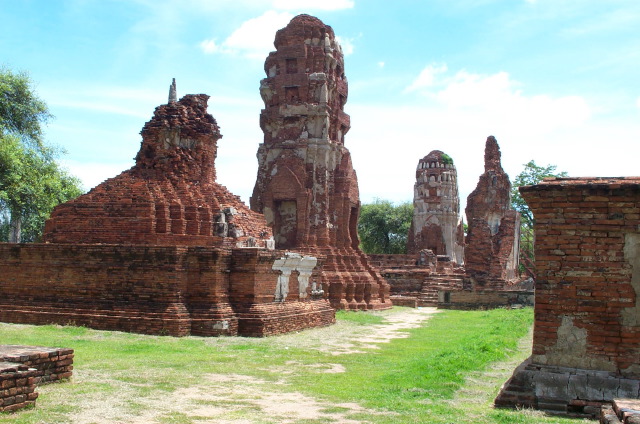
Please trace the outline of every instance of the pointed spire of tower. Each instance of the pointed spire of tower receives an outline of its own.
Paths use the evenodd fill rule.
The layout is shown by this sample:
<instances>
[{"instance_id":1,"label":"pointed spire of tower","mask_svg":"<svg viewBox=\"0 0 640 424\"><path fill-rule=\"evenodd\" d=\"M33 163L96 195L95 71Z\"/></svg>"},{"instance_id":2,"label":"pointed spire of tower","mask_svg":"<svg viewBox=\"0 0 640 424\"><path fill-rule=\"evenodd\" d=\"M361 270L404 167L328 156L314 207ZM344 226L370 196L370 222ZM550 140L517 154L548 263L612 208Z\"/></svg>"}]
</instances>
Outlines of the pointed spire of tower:
<instances>
[{"instance_id":1,"label":"pointed spire of tower","mask_svg":"<svg viewBox=\"0 0 640 424\"><path fill-rule=\"evenodd\" d=\"M170 87L168 101L169 104L173 103L177 101L177 95L175 78L173 78L172 81L172 83Z\"/></svg>"}]
</instances>

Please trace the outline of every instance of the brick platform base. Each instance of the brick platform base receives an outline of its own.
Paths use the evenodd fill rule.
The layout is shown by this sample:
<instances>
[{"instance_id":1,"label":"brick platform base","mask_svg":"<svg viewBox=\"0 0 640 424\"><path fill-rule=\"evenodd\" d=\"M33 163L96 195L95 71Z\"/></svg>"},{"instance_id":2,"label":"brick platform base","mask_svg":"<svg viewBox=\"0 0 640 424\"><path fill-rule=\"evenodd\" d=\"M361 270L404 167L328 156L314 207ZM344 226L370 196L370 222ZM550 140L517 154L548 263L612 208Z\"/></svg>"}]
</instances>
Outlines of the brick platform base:
<instances>
[{"instance_id":1,"label":"brick platform base","mask_svg":"<svg viewBox=\"0 0 640 424\"><path fill-rule=\"evenodd\" d=\"M35 383L38 384L48 383L70 378L72 376L74 353L74 349L15 345L0 345L0 361L18 363L27 367L35 369Z\"/></svg>"},{"instance_id":2,"label":"brick platform base","mask_svg":"<svg viewBox=\"0 0 640 424\"><path fill-rule=\"evenodd\" d=\"M39 394L35 392L37 370L18 363L0 361L0 412L12 412L34 404Z\"/></svg>"}]
</instances>

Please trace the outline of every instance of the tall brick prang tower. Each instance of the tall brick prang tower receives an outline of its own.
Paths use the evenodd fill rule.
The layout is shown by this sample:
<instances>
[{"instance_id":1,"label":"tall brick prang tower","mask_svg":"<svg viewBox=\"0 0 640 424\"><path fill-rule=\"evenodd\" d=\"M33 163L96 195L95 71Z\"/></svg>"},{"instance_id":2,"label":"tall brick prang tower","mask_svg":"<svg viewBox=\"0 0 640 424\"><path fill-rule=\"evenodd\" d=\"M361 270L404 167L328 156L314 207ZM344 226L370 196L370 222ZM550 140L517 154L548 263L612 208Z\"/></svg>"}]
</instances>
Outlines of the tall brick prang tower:
<instances>
[{"instance_id":1,"label":"tall brick prang tower","mask_svg":"<svg viewBox=\"0 0 640 424\"><path fill-rule=\"evenodd\" d=\"M266 78L261 81L260 90L265 106L261 113L260 124L265 136L257 154L259 165L256 183L250 203L253 210L263 213L274 234L276 248L289 249L326 255L321 280L333 307L345 309L377 309L390 307L387 283L370 264L358 246L357 224L360 206L357 179L352 165L349 151L344 147L344 137L350 127L350 118L344 111L348 90L344 69L343 54L332 29L317 18L307 15L298 15L284 28L277 32L274 44L277 50L270 53L265 62Z\"/></svg>"},{"instance_id":2,"label":"tall brick prang tower","mask_svg":"<svg viewBox=\"0 0 640 424\"><path fill-rule=\"evenodd\" d=\"M466 274L473 285L501 287L505 283L516 278L519 261L519 240L520 218L518 213L511 209L511 184L501 165L501 154L497 141L493 136L489 136L486 141L484 158L485 162L485 171L480 177L476 189L468 196L467 205L465 210L469 225L465 251Z\"/></svg>"},{"instance_id":3,"label":"tall brick prang tower","mask_svg":"<svg viewBox=\"0 0 640 424\"><path fill-rule=\"evenodd\" d=\"M414 186L414 213L411 227L408 234L407 253L414 254L423 249L430 249L437 255L444 255L449 257L452 262L462 265L464 261L464 231L460 211L456 168L451 157L439 150L435 150L419 160L416 172L416 182Z\"/></svg>"}]
</instances>

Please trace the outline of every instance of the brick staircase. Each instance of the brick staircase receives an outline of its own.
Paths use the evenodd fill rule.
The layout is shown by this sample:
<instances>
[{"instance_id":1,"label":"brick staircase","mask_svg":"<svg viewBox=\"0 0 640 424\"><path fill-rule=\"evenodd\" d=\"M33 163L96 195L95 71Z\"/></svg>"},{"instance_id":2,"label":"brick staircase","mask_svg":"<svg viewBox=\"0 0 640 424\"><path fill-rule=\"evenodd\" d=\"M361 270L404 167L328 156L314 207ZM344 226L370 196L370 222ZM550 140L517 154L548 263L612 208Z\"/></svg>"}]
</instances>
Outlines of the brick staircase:
<instances>
[{"instance_id":1,"label":"brick staircase","mask_svg":"<svg viewBox=\"0 0 640 424\"><path fill-rule=\"evenodd\" d=\"M430 277L423 282L421 292L418 301L418 306L438 306L438 292L441 290L460 290L462 287L462 277L451 275L436 275L431 277Z\"/></svg>"}]
</instances>

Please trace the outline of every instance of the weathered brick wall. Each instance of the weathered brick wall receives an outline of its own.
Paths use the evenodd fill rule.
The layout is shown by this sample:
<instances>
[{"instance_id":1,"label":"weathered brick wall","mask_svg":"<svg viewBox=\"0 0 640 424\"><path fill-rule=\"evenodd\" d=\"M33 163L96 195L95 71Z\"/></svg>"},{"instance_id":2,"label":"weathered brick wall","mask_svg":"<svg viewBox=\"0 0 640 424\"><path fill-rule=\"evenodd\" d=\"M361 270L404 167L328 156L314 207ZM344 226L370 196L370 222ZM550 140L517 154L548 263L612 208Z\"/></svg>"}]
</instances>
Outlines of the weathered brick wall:
<instances>
[{"instance_id":1,"label":"weathered brick wall","mask_svg":"<svg viewBox=\"0 0 640 424\"><path fill-rule=\"evenodd\" d=\"M637 398L640 391L640 177L621 178L566 178L548 179L536 186L522 187L520 191L530 207L536 220L535 233L535 251L538 276L535 289L535 322L532 357L519 368L496 400L496 404L525 405L567 413L579 412L590 405L584 401L608 402L617 397Z\"/></svg>"},{"instance_id":2,"label":"weathered brick wall","mask_svg":"<svg viewBox=\"0 0 640 424\"><path fill-rule=\"evenodd\" d=\"M20 245L0 244L0 263L3 271L0 275L0 321L33 324L53 323L82 325L99 329L111 329L150 334L186 335L192 332L187 302L194 299L195 315L212 319L212 312L203 309L219 306L224 310L228 281L219 275L228 261L229 254L219 249L158 246L30 244ZM234 334L236 326L235 320L229 317L230 334Z\"/></svg>"},{"instance_id":3,"label":"weathered brick wall","mask_svg":"<svg viewBox=\"0 0 640 424\"><path fill-rule=\"evenodd\" d=\"M36 370L35 377L35 384L40 384L53 382L68 379L72 376L74 353L74 349L62 348L54 348L38 346L6 345L0 345L0 361L19 363L23 365Z\"/></svg>"},{"instance_id":4,"label":"weathered brick wall","mask_svg":"<svg viewBox=\"0 0 640 424\"><path fill-rule=\"evenodd\" d=\"M19 363L0 361L0 412L12 412L35 404L38 394L35 390L36 388L36 376L37 370L30 368L27 366Z\"/></svg>"},{"instance_id":5,"label":"weathered brick wall","mask_svg":"<svg viewBox=\"0 0 640 424\"><path fill-rule=\"evenodd\" d=\"M534 335L533 362L615 372L624 375L640 376L640 179L565 179L549 180L537 186L523 188L521 192L534 214L536 221L536 240L535 251L538 276L536 283L536 330Z\"/></svg>"},{"instance_id":6,"label":"weathered brick wall","mask_svg":"<svg viewBox=\"0 0 640 424\"><path fill-rule=\"evenodd\" d=\"M0 266L3 271L0 275L0 321L33 324L49 323L83 325L91 328L153 334L214 336L244 334L237 321L245 319L243 313L259 304L274 304L279 272L272 268L274 263L284 252L254 248L229 250L206 247L137 246L125 245L0 244ZM335 313L326 300L312 298L312 284L305 288L306 296L300 297L294 277L290 283L291 294L273 310L265 307L270 319L256 322L258 326L272 322L272 328L247 330L247 335L280 333L315 325L327 325L333 322ZM318 280L318 270L313 276Z\"/></svg>"}]
</instances>

